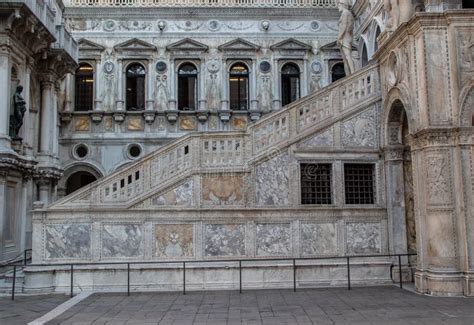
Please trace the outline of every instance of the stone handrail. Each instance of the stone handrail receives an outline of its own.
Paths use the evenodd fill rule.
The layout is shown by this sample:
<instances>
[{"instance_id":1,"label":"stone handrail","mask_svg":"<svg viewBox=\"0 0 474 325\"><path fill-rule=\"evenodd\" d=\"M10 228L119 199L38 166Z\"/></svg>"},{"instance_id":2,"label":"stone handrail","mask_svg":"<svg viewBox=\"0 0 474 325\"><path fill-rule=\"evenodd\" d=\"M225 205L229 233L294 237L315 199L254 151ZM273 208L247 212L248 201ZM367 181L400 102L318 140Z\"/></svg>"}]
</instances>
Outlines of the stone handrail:
<instances>
[{"instance_id":1,"label":"stone handrail","mask_svg":"<svg viewBox=\"0 0 474 325\"><path fill-rule=\"evenodd\" d=\"M78 54L79 54L77 42L67 30L63 24L56 26L56 34L55 32L56 42L52 46L53 48L65 50L71 57L76 63L78 60Z\"/></svg>"},{"instance_id":2,"label":"stone handrail","mask_svg":"<svg viewBox=\"0 0 474 325\"><path fill-rule=\"evenodd\" d=\"M270 8L280 7L287 8L336 8L336 0L65 0L64 5L71 7L238 7L259 8L257 7Z\"/></svg>"},{"instance_id":3,"label":"stone handrail","mask_svg":"<svg viewBox=\"0 0 474 325\"><path fill-rule=\"evenodd\" d=\"M273 150L279 150L318 128L323 128L325 124L333 122L352 112L364 107L369 103L380 98L377 64L373 64L325 88L287 106L281 110L268 115L249 127L247 132L196 133L187 135L172 142L136 162L97 181L56 202L51 208L59 208L89 205L116 206L117 204L129 206L137 200L154 193L198 172L209 171L213 172L242 170L248 167L249 163Z\"/></svg>"}]
</instances>

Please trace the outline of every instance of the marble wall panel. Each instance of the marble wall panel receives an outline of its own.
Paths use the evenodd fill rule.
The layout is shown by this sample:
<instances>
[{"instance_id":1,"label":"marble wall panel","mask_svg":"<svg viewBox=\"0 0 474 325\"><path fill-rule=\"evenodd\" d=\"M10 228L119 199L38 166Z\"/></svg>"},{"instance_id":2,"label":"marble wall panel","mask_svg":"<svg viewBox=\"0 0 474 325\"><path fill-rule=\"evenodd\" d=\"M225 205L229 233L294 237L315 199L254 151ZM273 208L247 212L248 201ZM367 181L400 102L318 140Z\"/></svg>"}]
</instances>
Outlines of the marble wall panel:
<instances>
[{"instance_id":1,"label":"marble wall panel","mask_svg":"<svg viewBox=\"0 0 474 325\"><path fill-rule=\"evenodd\" d=\"M202 180L202 187L203 205L240 205L244 203L243 190L244 180L243 176L204 176Z\"/></svg>"},{"instance_id":2,"label":"marble wall panel","mask_svg":"<svg viewBox=\"0 0 474 325\"><path fill-rule=\"evenodd\" d=\"M45 225L45 259L82 259L89 258L91 254L91 226L88 224L55 224L53 225Z\"/></svg>"},{"instance_id":3,"label":"marble wall panel","mask_svg":"<svg viewBox=\"0 0 474 325\"><path fill-rule=\"evenodd\" d=\"M144 253L144 235L143 226L136 224L124 224L122 225L103 225L102 230L102 257L143 257Z\"/></svg>"},{"instance_id":4,"label":"marble wall panel","mask_svg":"<svg viewBox=\"0 0 474 325\"><path fill-rule=\"evenodd\" d=\"M381 224L374 222L351 222L346 224L346 254L350 255L353 254L376 254L381 253L382 249L381 245L382 241L381 236Z\"/></svg>"},{"instance_id":5,"label":"marble wall panel","mask_svg":"<svg viewBox=\"0 0 474 325\"><path fill-rule=\"evenodd\" d=\"M155 249L154 256L169 258L182 257L191 257L194 255L193 248L193 224L161 224L159 225L155 225Z\"/></svg>"},{"instance_id":6,"label":"marble wall panel","mask_svg":"<svg viewBox=\"0 0 474 325\"><path fill-rule=\"evenodd\" d=\"M204 256L241 256L245 255L245 224L206 224L204 230L205 234L204 247Z\"/></svg>"},{"instance_id":7,"label":"marble wall panel","mask_svg":"<svg viewBox=\"0 0 474 325\"><path fill-rule=\"evenodd\" d=\"M280 155L265 162L256 167L256 197L257 205L262 206L269 206L274 205L281 206L289 204L289 157L286 153Z\"/></svg>"},{"instance_id":8,"label":"marble wall panel","mask_svg":"<svg viewBox=\"0 0 474 325\"><path fill-rule=\"evenodd\" d=\"M368 147L375 148L377 145L377 127L375 109L369 109L358 115L342 123L341 127L342 129L342 138L343 146L348 147Z\"/></svg>"},{"instance_id":9,"label":"marble wall panel","mask_svg":"<svg viewBox=\"0 0 474 325\"><path fill-rule=\"evenodd\" d=\"M337 255L338 251L337 242L338 244L337 227L337 223L301 223L301 229L300 236L301 254L304 256Z\"/></svg>"},{"instance_id":10,"label":"marble wall panel","mask_svg":"<svg viewBox=\"0 0 474 325\"><path fill-rule=\"evenodd\" d=\"M169 191L165 193L152 198L151 205L156 206L164 206L168 205L175 206L193 206L193 180L189 180L174 189Z\"/></svg>"},{"instance_id":11,"label":"marble wall panel","mask_svg":"<svg viewBox=\"0 0 474 325\"><path fill-rule=\"evenodd\" d=\"M291 231L290 224L257 224L256 229L256 251L258 256L286 256L291 255Z\"/></svg>"},{"instance_id":12,"label":"marble wall panel","mask_svg":"<svg viewBox=\"0 0 474 325\"><path fill-rule=\"evenodd\" d=\"M298 146L300 148L312 148L325 147L329 147L333 146L333 130L334 129L330 128L322 132L317 134L299 143Z\"/></svg>"}]
</instances>

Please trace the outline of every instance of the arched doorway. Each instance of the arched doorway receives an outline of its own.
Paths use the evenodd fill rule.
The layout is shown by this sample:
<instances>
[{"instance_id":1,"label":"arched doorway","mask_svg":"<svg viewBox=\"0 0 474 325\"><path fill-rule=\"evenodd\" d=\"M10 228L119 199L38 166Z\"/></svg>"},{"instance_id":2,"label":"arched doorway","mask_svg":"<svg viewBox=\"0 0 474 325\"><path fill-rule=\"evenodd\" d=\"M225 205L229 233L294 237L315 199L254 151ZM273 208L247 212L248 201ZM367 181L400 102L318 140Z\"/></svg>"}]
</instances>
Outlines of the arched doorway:
<instances>
[{"instance_id":1,"label":"arched doorway","mask_svg":"<svg viewBox=\"0 0 474 325\"><path fill-rule=\"evenodd\" d=\"M410 143L409 138L409 123L404 105L401 101L397 99L391 105L388 116L386 132L386 169L387 191L387 203L388 213L391 220L392 248L391 246L392 253L417 253L416 228L414 202L413 174ZM413 276L416 265L416 257L412 256L405 261L411 268L410 276Z\"/></svg>"},{"instance_id":2,"label":"arched doorway","mask_svg":"<svg viewBox=\"0 0 474 325\"><path fill-rule=\"evenodd\" d=\"M346 76L345 74L344 65L342 62L337 62L339 63L334 64L331 69L331 82L334 82Z\"/></svg>"},{"instance_id":3,"label":"arched doorway","mask_svg":"<svg viewBox=\"0 0 474 325\"><path fill-rule=\"evenodd\" d=\"M79 171L74 173L67 179L66 183L65 194L68 195L85 186L93 182L97 179L97 177L90 173L86 171Z\"/></svg>"}]
</instances>

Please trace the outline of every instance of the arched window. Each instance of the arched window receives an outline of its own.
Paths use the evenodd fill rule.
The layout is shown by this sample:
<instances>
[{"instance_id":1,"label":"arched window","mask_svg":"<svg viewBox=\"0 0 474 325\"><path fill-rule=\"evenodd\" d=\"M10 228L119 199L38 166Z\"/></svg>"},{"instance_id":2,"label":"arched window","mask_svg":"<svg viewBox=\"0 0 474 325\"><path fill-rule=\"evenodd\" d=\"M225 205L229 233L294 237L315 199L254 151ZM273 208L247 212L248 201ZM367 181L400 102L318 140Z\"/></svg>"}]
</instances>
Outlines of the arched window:
<instances>
[{"instance_id":1,"label":"arched window","mask_svg":"<svg viewBox=\"0 0 474 325\"><path fill-rule=\"evenodd\" d=\"M181 65L178 71L178 110L195 110L197 106L197 85L198 73L197 69L194 65L189 63L184 63L186 64Z\"/></svg>"},{"instance_id":2,"label":"arched window","mask_svg":"<svg viewBox=\"0 0 474 325\"><path fill-rule=\"evenodd\" d=\"M364 67L368 64L368 57L367 48L365 42L363 42L361 58L361 66Z\"/></svg>"},{"instance_id":3,"label":"arched window","mask_svg":"<svg viewBox=\"0 0 474 325\"><path fill-rule=\"evenodd\" d=\"M229 77L230 103L230 108L234 110L248 110L249 94L249 72L246 66L239 63L232 66L230 70Z\"/></svg>"},{"instance_id":4,"label":"arched window","mask_svg":"<svg viewBox=\"0 0 474 325\"><path fill-rule=\"evenodd\" d=\"M346 76L345 73L344 66L345 65L341 62L334 64L332 68L331 69L331 82L334 82Z\"/></svg>"},{"instance_id":5,"label":"arched window","mask_svg":"<svg viewBox=\"0 0 474 325\"><path fill-rule=\"evenodd\" d=\"M281 72L281 83L282 105L284 106L296 100L300 97L300 72L298 68L295 64L288 63L283 66Z\"/></svg>"},{"instance_id":6,"label":"arched window","mask_svg":"<svg viewBox=\"0 0 474 325\"><path fill-rule=\"evenodd\" d=\"M380 28L381 27L377 26L375 34L374 43L374 54L378 49L378 38L381 32Z\"/></svg>"},{"instance_id":7,"label":"arched window","mask_svg":"<svg viewBox=\"0 0 474 325\"><path fill-rule=\"evenodd\" d=\"M145 109L145 82L146 70L141 64L135 63L129 66L126 71L126 109L136 111Z\"/></svg>"},{"instance_id":8,"label":"arched window","mask_svg":"<svg viewBox=\"0 0 474 325\"><path fill-rule=\"evenodd\" d=\"M85 186L93 182L97 179L95 176L90 173L86 171L80 171L73 174L67 179L66 184L66 195L68 195L84 186Z\"/></svg>"},{"instance_id":9,"label":"arched window","mask_svg":"<svg viewBox=\"0 0 474 325\"><path fill-rule=\"evenodd\" d=\"M86 111L93 110L93 98L94 76L94 71L92 66L88 64L84 63L79 66L76 72L75 79L75 111Z\"/></svg>"}]
</instances>

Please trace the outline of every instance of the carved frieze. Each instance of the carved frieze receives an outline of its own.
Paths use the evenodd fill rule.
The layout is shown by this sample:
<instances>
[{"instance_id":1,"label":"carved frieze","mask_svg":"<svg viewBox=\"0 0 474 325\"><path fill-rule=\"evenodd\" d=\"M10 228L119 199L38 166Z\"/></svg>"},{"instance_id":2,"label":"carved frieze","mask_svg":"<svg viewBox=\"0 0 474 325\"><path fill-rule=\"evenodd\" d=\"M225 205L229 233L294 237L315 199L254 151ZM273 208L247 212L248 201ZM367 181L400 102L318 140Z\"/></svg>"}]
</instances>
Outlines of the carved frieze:
<instances>
[{"instance_id":1,"label":"carved frieze","mask_svg":"<svg viewBox=\"0 0 474 325\"><path fill-rule=\"evenodd\" d=\"M256 229L256 250L257 256L287 256L291 255L291 229L290 224L276 224L267 223L263 224L257 224Z\"/></svg>"},{"instance_id":2,"label":"carved frieze","mask_svg":"<svg viewBox=\"0 0 474 325\"><path fill-rule=\"evenodd\" d=\"M363 254L377 254L382 252L382 245L381 224L374 222L347 222L346 225L346 254L350 255Z\"/></svg>"},{"instance_id":3,"label":"carved frieze","mask_svg":"<svg viewBox=\"0 0 474 325\"><path fill-rule=\"evenodd\" d=\"M204 255L209 257L216 256L214 257L223 256L241 256L245 255L245 224L205 224L204 229L205 236L204 243Z\"/></svg>"},{"instance_id":4,"label":"carved frieze","mask_svg":"<svg viewBox=\"0 0 474 325\"><path fill-rule=\"evenodd\" d=\"M289 203L289 157L286 153L275 157L261 164L256 167L256 197L257 205L264 206L277 206L288 205Z\"/></svg>"},{"instance_id":5,"label":"carved frieze","mask_svg":"<svg viewBox=\"0 0 474 325\"><path fill-rule=\"evenodd\" d=\"M204 176L202 179L202 199L204 205L240 205L244 204L244 180L243 176Z\"/></svg>"},{"instance_id":6,"label":"carved frieze","mask_svg":"<svg viewBox=\"0 0 474 325\"><path fill-rule=\"evenodd\" d=\"M155 246L154 255L158 257L171 258L192 257L194 254L194 248L193 243L194 237L193 224L156 224L154 230L155 236Z\"/></svg>"},{"instance_id":7,"label":"carved frieze","mask_svg":"<svg viewBox=\"0 0 474 325\"><path fill-rule=\"evenodd\" d=\"M338 249L337 245L338 240L337 227L337 223L301 223L300 240L300 248L302 256L314 256L333 255L337 255Z\"/></svg>"},{"instance_id":8,"label":"carved frieze","mask_svg":"<svg viewBox=\"0 0 474 325\"><path fill-rule=\"evenodd\" d=\"M444 206L452 204L452 188L451 183L452 175L450 162L448 152L440 152L438 153L431 153L426 155L425 162L427 164L425 169L426 173L427 199L429 205L438 206Z\"/></svg>"},{"instance_id":9,"label":"carved frieze","mask_svg":"<svg viewBox=\"0 0 474 325\"><path fill-rule=\"evenodd\" d=\"M377 145L377 131L376 116L375 109L369 109L358 115L342 123L341 127L342 131L342 140L343 146L348 147L366 147L375 148Z\"/></svg>"}]
</instances>

